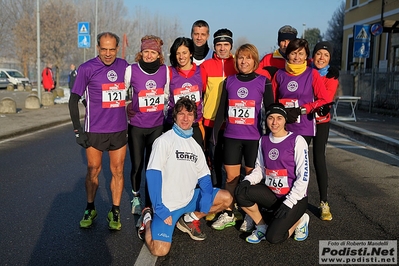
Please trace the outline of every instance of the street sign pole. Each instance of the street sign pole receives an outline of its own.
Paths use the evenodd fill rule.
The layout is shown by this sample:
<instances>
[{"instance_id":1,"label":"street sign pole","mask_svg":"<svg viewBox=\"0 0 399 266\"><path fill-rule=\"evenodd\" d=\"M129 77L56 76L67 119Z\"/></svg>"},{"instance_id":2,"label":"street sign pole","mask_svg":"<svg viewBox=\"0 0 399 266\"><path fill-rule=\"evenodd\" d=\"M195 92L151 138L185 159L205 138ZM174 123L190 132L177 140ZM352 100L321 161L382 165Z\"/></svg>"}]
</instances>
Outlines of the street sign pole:
<instances>
[{"instance_id":1,"label":"street sign pole","mask_svg":"<svg viewBox=\"0 0 399 266\"><path fill-rule=\"evenodd\" d=\"M86 59L86 49L90 48L91 44L90 27L90 23L88 22L78 22L78 48L83 48L84 60L85 63Z\"/></svg>"},{"instance_id":2,"label":"street sign pole","mask_svg":"<svg viewBox=\"0 0 399 266\"><path fill-rule=\"evenodd\" d=\"M40 104L42 102L41 97L41 77L40 58L40 17L40 9L39 0L37 0L37 91Z\"/></svg>"}]
</instances>

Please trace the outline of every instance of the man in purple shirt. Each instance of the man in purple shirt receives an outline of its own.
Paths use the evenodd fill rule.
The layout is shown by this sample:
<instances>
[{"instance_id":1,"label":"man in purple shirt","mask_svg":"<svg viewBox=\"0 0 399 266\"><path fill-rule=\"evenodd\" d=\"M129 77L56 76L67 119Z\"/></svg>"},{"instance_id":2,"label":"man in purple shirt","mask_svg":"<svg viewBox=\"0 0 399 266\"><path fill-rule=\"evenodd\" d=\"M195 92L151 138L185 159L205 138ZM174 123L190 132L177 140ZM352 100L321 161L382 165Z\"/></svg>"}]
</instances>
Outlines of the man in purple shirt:
<instances>
[{"instance_id":1,"label":"man in purple shirt","mask_svg":"<svg viewBox=\"0 0 399 266\"><path fill-rule=\"evenodd\" d=\"M102 167L102 155L104 151L109 151L110 167L112 175L110 187L111 189L113 205L107 216L110 230L120 230L121 226L119 209L124 183L123 171L127 140L127 119L125 109L126 90L124 84L124 74L128 63L124 60L117 57L119 37L111 32L102 32L97 37L98 56L89 60L80 66L69 101L69 108L77 143L85 148L88 164L85 184L87 199L87 204L83 218L80 222L80 228L90 228L97 214L94 203L96 193L98 186L98 176ZM85 115L84 128L80 124L78 103L83 93L87 102Z\"/></svg>"}]
</instances>

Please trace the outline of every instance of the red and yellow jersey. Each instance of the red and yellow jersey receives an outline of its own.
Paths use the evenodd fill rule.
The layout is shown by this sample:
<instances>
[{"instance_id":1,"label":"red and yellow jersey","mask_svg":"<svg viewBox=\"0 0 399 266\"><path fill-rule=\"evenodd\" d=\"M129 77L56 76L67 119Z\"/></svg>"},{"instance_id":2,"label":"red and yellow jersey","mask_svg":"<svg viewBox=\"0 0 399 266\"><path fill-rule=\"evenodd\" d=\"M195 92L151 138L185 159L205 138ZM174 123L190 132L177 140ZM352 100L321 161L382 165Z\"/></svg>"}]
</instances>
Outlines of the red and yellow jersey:
<instances>
[{"instance_id":1,"label":"red and yellow jersey","mask_svg":"<svg viewBox=\"0 0 399 266\"><path fill-rule=\"evenodd\" d=\"M203 98L204 96L203 105L203 124L209 127L213 127L214 122L219 105L223 86L223 82L225 78L229 76L237 73L234 67L234 59L232 55L226 59L221 59L214 53L213 57L205 61L200 65L201 69L201 73L203 85Z\"/></svg>"}]
</instances>

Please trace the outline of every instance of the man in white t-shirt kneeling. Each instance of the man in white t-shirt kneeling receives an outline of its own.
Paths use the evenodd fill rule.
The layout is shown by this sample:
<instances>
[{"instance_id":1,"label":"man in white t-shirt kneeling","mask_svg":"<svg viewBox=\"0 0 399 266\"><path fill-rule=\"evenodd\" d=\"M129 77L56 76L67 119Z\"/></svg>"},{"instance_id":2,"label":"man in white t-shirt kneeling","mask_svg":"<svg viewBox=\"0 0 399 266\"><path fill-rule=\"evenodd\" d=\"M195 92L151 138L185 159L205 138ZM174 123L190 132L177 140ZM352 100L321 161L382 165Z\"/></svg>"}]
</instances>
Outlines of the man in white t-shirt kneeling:
<instances>
[{"instance_id":1,"label":"man in white t-shirt kneeling","mask_svg":"<svg viewBox=\"0 0 399 266\"><path fill-rule=\"evenodd\" d=\"M204 217L209 213L215 213L220 212L227 208L232 202L232 196L228 191L217 188L213 188L209 170L203 150L192 137L193 132L192 125L197 115L195 103L187 98L182 98L176 102L173 114L175 123L171 129L156 139L154 143L146 173L149 193L153 207L144 209L141 216L143 220L138 231L139 238L144 240L150 252L156 256L165 256L170 251L173 233L175 225L182 231L188 233L193 240L203 240L207 237L200 229L200 219Z\"/></svg>"}]
</instances>

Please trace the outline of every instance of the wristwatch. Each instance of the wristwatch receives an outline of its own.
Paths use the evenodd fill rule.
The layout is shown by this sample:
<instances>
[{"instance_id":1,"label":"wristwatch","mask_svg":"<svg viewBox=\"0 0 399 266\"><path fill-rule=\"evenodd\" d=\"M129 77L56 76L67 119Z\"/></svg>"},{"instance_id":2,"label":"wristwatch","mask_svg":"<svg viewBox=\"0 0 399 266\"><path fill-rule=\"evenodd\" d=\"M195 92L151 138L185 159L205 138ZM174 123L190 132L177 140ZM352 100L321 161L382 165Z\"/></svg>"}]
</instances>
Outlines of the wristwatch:
<instances>
[{"instance_id":1,"label":"wristwatch","mask_svg":"<svg viewBox=\"0 0 399 266\"><path fill-rule=\"evenodd\" d=\"M301 115L305 115L307 112L306 113L306 108L302 107L300 108L301 112Z\"/></svg>"}]
</instances>

